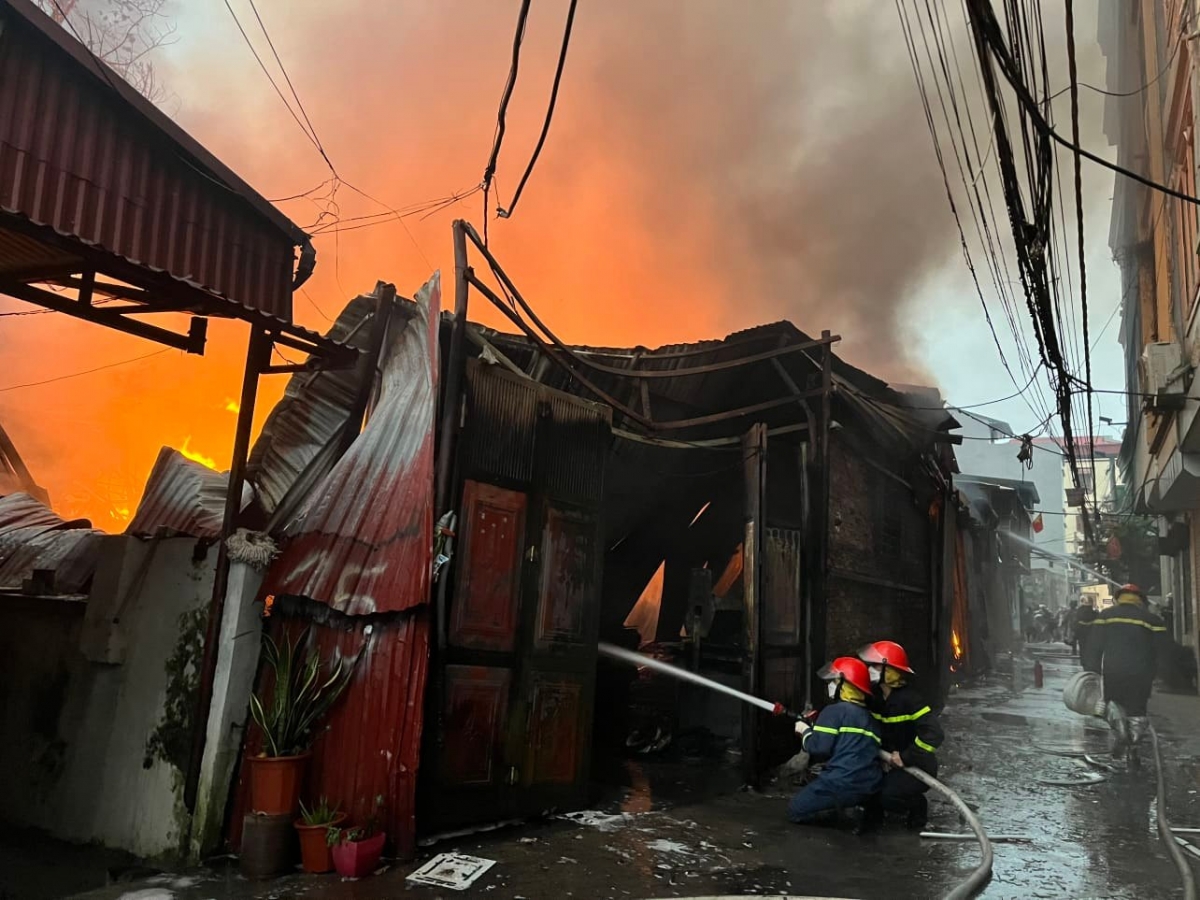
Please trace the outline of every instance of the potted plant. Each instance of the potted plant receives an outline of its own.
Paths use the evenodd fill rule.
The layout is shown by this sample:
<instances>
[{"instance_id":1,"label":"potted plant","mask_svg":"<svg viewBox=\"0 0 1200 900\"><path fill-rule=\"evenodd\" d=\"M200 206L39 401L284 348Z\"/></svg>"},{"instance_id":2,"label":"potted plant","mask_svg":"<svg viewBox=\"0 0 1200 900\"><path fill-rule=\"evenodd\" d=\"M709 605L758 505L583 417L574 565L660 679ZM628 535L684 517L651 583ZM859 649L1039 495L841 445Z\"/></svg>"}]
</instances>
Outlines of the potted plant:
<instances>
[{"instance_id":1,"label":"potted plant","mask_svg":"<svg viewBox=\"0 0 1200 900\"><path fill-rule=\"evenodd\" d=\"M329 831L343 823L348 816L335 806L331 807L326 798L322 797L311 809L300 803L301 817L295 821L294 826L298 834L301 852L301 861L304 871L317 874L329 872L333 869L331 850L328 839Z\"/></svg>"},{"instance_id":2,"label":"potted plant","mask_svg":"<svg viewBox=\"0 0 1200 900\"><path fill-rule=\"evenodd\" d=\"M378 865L386 838L386 833L381 830L381 815L383 799L381 795L376 797L375 810L364 826L350 829L331 828L328 833L328 841L331 848L334 866L337 872L344 877L360 878L372 873Z\"/></svg>"},{"instance_id":3,"label":"potted plant","mask_svg":"<svg viewBox=\"0 0 1200 900\"><path fill-rule=\"evenodd\" d=\"M348 660L339 656L323 667L319 655L303 647L307 642L308 632L306 628L291 642L285 635L278 645L270 636L265 636L263 658L274 674L270 698L265 703L256 693L250 697L250 711L263 736L262 753L248 758L251 782L250 807L252 812L273 815L296 814L301 785L309 757L313 729L343 693L352 678L357 658Z\"/></svg>"}]
</instances>

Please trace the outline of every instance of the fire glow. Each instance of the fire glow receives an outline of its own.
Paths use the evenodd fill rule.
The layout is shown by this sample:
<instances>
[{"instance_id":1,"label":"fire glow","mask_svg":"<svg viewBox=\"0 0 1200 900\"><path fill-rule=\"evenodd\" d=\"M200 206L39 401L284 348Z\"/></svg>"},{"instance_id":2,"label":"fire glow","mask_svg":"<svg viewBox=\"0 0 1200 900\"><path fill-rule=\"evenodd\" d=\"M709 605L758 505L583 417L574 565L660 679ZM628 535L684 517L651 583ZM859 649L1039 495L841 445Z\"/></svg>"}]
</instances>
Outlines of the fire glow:
<instances>
[{"instance_id":1,"label":"fire glow","mask_svg":"<svg viewBox=\"0 0 1200 900\"><path fill-rule=\"evenodd\" d=\"M191 436L189 434L185 439L179 451L185 458L198 463L212 470L217 471L217 464L215 459L193 450L190 447Z\"/></svg>"},{"instance_id":2,"label":"fire glow","mask_svg":"<svg viewBox=\"0 0 1200 900\"><path fill-rule=\"evenodd\" d=\"M962 659L963 653L961 641L956 630L952 630L951 641L953 655L955 660L958 661Z\"/></svg>"}]
</instances>

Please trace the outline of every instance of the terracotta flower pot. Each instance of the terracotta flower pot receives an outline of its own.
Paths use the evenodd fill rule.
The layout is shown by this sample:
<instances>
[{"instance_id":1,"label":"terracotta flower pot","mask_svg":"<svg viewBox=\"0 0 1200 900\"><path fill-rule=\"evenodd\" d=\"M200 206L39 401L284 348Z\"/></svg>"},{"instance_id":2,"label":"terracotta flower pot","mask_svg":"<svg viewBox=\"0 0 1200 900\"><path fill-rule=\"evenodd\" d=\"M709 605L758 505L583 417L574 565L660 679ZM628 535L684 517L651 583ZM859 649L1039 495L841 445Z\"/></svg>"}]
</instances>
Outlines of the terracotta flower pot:
<instances>
[{"instance_id":1,"label":"terracotta flower pot","mask_svg":"<svg viewBox=\"0 0 1200 900\"><path fill-rule=\"evenodd\" d=\"M294 826L299 838L302 868L307 872L319 874L330 872L333 868L332 854L327 839L329 829L340 825L346 818L346 813L339 813L331 823L319 825L306 825L302 819L296 819Z\"/></svg>"},{"instance_id":2,"label":"terracotta flower pot","mask_svg":"<svg viewBox=\"0 0 1200 900\"><path fill-rule=\"evenodd\" d=\"M296 756L278 757L255 756L249 758L251 783L250 811L270 815L282 815L293 814L298 811L300 793L307 766L311 753L307 752Z\"/></svg>"},{"instance_id":3,"label":"terracotta flower pot","mask_svg":"<svg viewBox=\"0 0 1200 900\"><path fill-rule=\"evenodd\" d=\"M332 851L333 862L337 872L344 877L361 878L374 872L378 865L386 837L385 833L381 832L371 837L357 842L343 841L333 846Z\"/></svg>"}]
</instances>

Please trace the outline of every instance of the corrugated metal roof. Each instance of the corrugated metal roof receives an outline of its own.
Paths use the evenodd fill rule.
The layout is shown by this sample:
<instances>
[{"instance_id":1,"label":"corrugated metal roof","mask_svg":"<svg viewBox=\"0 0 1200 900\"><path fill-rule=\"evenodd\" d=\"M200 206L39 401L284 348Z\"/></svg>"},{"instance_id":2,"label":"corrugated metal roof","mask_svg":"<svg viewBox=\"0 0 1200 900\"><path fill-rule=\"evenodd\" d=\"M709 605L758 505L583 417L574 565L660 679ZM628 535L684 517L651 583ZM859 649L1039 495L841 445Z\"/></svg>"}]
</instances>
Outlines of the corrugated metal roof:
<instances>
[{"instance_id":1,"label":"corrugated metal roof","mask_svg":"<svg viewBox=\"0 0 1200 900\"><path fill-rule=\"evenodd\" d=\"M105 536L101 531L82 526L83 520L68 522L27 494L17 493L0 498L0 587L19 590L36 569L55 571L54 588L57 593L75 594L84 592L94 573Z\"/></svg>"},{"instance_id":2,"label":"corrugated metal roof","mask_svg":"<svg viewBox=\"0 0 1200 900\"><path fill-rule=\"evenodd\" d=\"M255 485L260 503L269 514L273 512L299 478L343 429L358 387L358 369L354 366L294 374L290 379L283 398L271 412L249 457L246 477ZM371 330L369 324L383 286L380 282L372 294L355 298L344 309L326 335L330 340L360 348L367 346ZM401 328L413 309L411 303L398 303L393 322Z\"/></svg>"},{"instance_id":3,"label":"corrugated metal roof","mask_svg":"<svg viewBox=\"0 0 1200 900\"><path fill-rule=\"evenodd\" d=\"M665 346L656 349L572 347L573 351L597 363L616 368L678 372L678 376L645 380L652 418L663 421L699 416L788 397L790 390L775 366L776 361L802 390L807 387L807 379L819 372L820 349L813 348L714 372L687 374L685 370L729 362L812 340L789 321L780 321L733 333L723 339ZM833 356L834 418L842 421L850 414L887 443L900 442L909 452L927 448L954 421L946 411L916 408L929 389L913 394L895 390L885 382ZM663 436L698 440L741 433L751 421L764 421L774 427L803 419L798 406L786 405L745 417ZM603 390L634 409L643 410L638 380L581 367L581 373ZM480 329L491 343L527 372L535 372L537 349L526 337ZM559 366L542 364L538 380L550 387L591 398L591 391ZM642 430L634 423L624 424L630 431Z\"/></svg>"},{"instance_id":4,"label":"corrugated metal roof","mask_svg":"<svg viewBox=\"0 0 1200 900\"><path fill-rule=\"evenodd\" d=\"M161 533L208 538L219 537L228 485L228 473L214 471L188 459L172 448L162 447L146 484L135 514L126 530L127 534L149 537ZM244 483L242 501L243 509L253 496L253 489Z\"/></svg>"},{"instance_id":5,"label":"corrugated metal roof","mask_svg":"<svg viewBox=\"0 0 1200 900\"><path fill-rule=\"evenodd\" d=\"M309 497L284 551L268 572L264 592L309 597L350 615L401 610L427 601L431 568L433 520L432 504L435 401L434 388L437 355L436 326L440 305L440 276L436 274L419 292L406 325L389 330L379 401L362 433Z\"/></svg>"},{"instance_id":6,"label":"corrugated metal roof","mask_svg":"<svg viewBox=\"0 0 1200 900\"><path fill-rule=\"evenodd\" d=\"M27 0L0 0L0 171L0 210L46 230L46 245L81 246L81 254L97 248L154 274L161 274L239 306L291 324L295 246L309 241L304 233L109 69L103 67L75 40ZM8 235L0 255L0 272L39 262L33 248Z\"/></svg>"}]
</instances>

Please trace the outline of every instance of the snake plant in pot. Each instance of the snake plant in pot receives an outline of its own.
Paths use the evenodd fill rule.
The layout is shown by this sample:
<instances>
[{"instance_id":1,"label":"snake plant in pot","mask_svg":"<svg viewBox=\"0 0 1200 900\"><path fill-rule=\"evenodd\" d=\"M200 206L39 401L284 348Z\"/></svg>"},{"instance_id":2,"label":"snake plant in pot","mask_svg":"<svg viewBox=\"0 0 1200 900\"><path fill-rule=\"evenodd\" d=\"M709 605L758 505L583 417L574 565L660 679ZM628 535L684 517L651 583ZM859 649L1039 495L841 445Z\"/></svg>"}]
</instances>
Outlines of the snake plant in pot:
<instances>
[{"instance_id":1,"label":"snake plant in pot","mask_svg":"<svg viewBox=\"0 0 1200 900\"><path fill-rule=\"evenodd\" d=\"M256 693L250 699L250 712L262 735L262 752L248 759L251 782L251 811L269 815L292 814L297 810L301 785L309 758L314 729L343 694L353 676L358 656L348 659L337 654L323 665L319 654L307 646L309 633L306 628L293 640L284 635L278 643L269 636L264 637L263 659L273 675L270 697L265 700Z\"/></svg>"}]
</instances>

